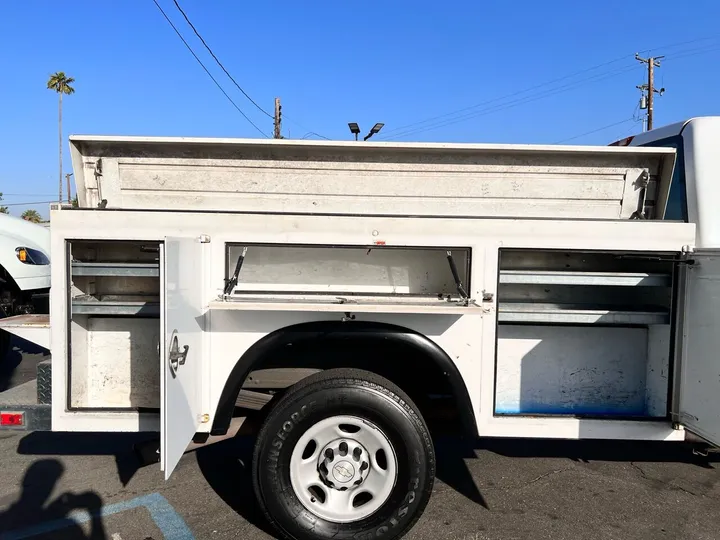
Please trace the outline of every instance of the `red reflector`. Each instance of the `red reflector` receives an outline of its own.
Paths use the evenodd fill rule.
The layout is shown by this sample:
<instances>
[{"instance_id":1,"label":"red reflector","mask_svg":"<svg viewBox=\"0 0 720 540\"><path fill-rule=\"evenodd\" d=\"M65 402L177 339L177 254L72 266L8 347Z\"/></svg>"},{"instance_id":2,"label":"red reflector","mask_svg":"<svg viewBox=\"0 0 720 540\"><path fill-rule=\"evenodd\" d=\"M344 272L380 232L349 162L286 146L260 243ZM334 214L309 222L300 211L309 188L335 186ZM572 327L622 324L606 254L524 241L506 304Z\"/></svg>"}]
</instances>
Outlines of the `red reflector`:
<instances>
[{"instance_id":1,"label":"red reflector","mask_svg":"<svg viewBox=\"0 0 720 540\"><path fill-rule=\"evenodd\" d=\"M0 426L20 426L24 425L24 413L0 413Z\"/></svg>"}]
</instances>

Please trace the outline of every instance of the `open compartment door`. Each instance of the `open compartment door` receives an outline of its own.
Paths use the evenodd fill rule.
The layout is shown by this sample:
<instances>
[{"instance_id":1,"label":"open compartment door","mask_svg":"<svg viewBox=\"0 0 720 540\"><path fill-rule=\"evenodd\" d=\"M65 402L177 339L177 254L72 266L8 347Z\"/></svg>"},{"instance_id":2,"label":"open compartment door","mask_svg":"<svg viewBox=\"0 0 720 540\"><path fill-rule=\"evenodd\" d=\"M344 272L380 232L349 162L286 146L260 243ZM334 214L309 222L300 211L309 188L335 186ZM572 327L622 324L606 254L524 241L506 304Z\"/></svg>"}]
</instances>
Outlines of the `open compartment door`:
<instances>
[{"instance_id":1,"label":"open compartment door","mask_svg":"<svg viewBox=\"0 0 720 540\"><path fill-rule=\"evenodd\" d=\"M161 468L165 473L165 480L169 477L191 441L201 421L202 387L202 369L205 329L205 316L203 304L204 277L203 272L207 259L204 253L205 244L197 238L181 238L167 237L161 249L161 270L162 274L161 293L161 408Z\"/></svg>"},{"instance_id":2,"label":"open compartment door","mask_svg":"<svg viewBox=\"0 0 720 540\"><path fill-rule=\"evenodd\" d=\"M676 369L674 419L689 430L711 443L720 446L720 250L699 250L691 256L695 263L682 266L680 277L679 317L677 330L679 365Z\"/></svg>"}]
</instances>

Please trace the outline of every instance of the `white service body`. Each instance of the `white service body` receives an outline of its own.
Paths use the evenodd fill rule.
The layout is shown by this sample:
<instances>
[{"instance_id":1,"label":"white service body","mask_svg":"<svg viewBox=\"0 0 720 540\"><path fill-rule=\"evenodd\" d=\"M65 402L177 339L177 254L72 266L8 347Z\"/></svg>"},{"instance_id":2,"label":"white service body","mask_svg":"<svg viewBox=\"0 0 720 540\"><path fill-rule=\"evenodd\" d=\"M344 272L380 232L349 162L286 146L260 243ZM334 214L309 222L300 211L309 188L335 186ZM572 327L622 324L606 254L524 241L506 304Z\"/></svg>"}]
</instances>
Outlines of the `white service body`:
<instances>
[{"instance_id":1,"label":"white service body","mask_svg":"<svg viewBox=\"0 0 720 540\"><path fill-rule=\"evenodd\" d=\"M684 440L688 429L714 443L720 442L720 385L715 324L718 266L711 231L720 229L702 207L691 207L691 222L663 221L677 153L673 148L559 147L178 139L72 136L71 140L80 209L52 211L52 429L58 431L161 431L162 464L168 476L196 433L211 433L235 366L268 336L294 325L316 321L390 324L420 334L439 346L461 376L477 436L509 437ZM445 255L451 252L468 296L460 294ZM233 290L223 291L239 257L245 256ZM719 189L697 173L692 181L705 190ZM698 242L698 223L702 223L704 245Z\"/></svg>"}]
</instances>

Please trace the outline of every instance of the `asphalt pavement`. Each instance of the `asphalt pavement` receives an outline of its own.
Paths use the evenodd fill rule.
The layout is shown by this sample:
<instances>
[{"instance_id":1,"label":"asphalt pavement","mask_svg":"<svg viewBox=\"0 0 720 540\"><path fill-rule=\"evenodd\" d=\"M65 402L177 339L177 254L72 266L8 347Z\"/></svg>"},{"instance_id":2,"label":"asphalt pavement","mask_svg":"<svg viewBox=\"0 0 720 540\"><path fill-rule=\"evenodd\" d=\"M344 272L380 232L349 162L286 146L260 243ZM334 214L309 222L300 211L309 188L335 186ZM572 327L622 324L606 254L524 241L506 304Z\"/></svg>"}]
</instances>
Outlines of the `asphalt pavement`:
<instances>
[{"instance_id":1,"label":"asphalt pavement","mask_svg":"<svg viewBox=\"0 0 720 540\"><path fill-rule=\"evenodd\" d=\"M720 476L717 455L697 456L682 444L505 440L493 440L474 443L447 437L437 440L438 472L432 499L423 517L406 538L413 540L627 539L717 539L720 535ZM164 480L158 464L142 466L132 446L144 436L121 434L69 434L0 432L0 540L42 539L63 540L99 539L118 540L273 539L253 500L248 468L253 440L243 436L186 454L168 482ZM19 384L33 377L32 365L44 357L41 351L28 351L9 374L0 372L0 384Z\"/></svg>"}]
</instances>

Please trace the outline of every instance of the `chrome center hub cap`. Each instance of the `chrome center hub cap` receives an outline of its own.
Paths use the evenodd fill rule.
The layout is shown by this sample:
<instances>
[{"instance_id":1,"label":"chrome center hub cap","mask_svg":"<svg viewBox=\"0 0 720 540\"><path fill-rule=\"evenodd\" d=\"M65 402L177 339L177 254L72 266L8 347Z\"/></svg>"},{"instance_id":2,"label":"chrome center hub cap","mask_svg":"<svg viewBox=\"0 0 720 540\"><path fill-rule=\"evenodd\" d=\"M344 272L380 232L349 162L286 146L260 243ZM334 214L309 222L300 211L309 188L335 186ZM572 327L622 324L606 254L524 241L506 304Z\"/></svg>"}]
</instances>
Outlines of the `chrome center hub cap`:
<instances>
[{"instance_id":1,"label":"chrome center hub cap","mask_svg":"<svg viewBox=\"0 0 720 540\"><path fill-rule=\"evenodd\" d=\"M370 457L368 451L357 441L351 438L344 438L333 441L324 447L319 457L318 464L318 471L322 480L328 487L342 491L359 486L366 478L370 469Z\"/></svg>"}]
</instances>

